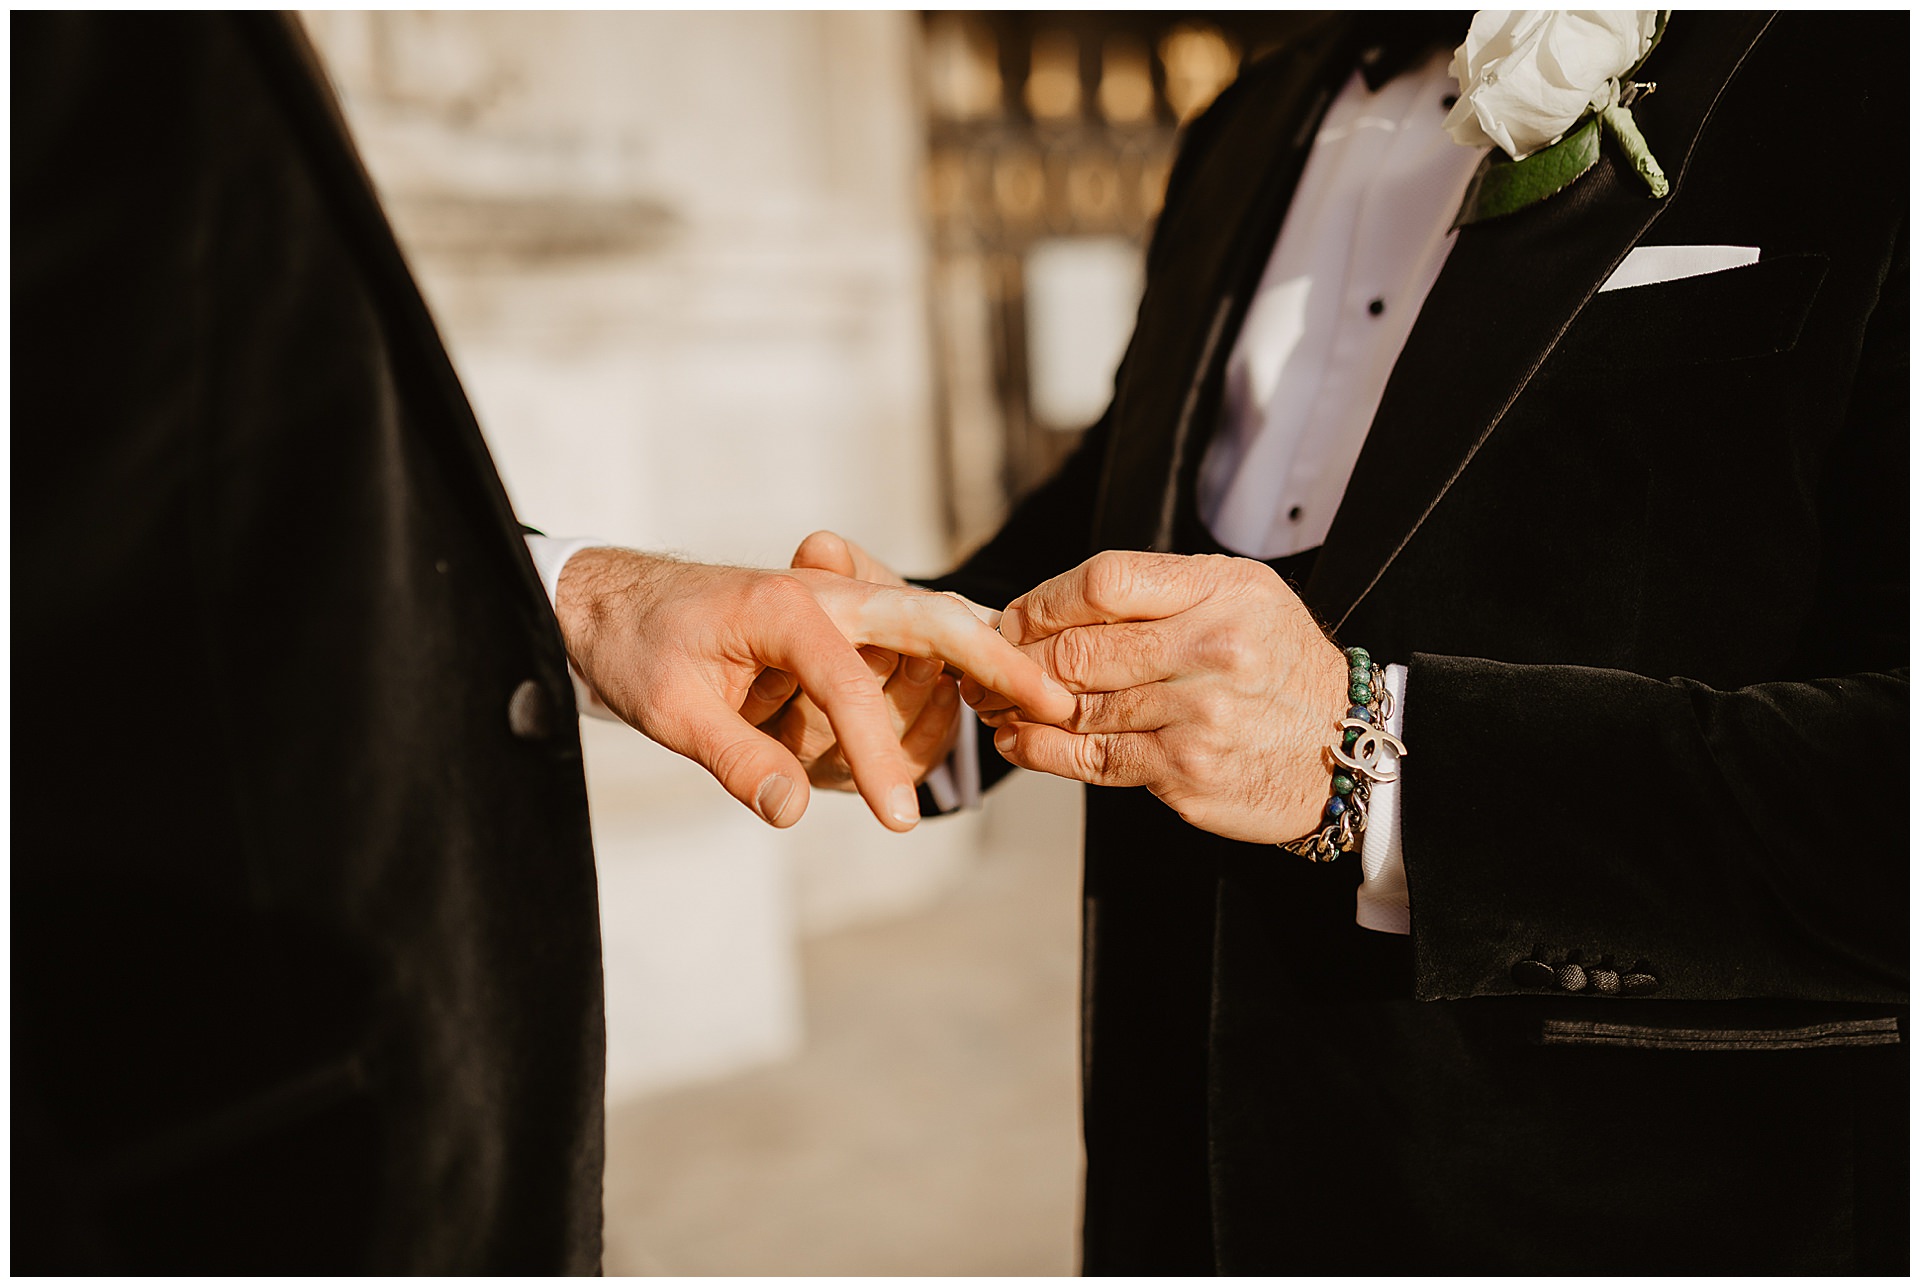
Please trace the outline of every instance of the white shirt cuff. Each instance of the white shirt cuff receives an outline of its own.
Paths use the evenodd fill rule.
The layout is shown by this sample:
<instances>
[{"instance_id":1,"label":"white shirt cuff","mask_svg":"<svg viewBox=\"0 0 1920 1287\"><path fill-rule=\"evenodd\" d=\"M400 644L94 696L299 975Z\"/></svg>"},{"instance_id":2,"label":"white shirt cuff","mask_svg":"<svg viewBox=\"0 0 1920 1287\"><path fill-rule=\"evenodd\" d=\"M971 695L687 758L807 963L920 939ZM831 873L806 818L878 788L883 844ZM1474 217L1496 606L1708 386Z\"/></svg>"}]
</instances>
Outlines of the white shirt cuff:
<instances>
[{"instance_id":1,"label":"white shirt cuff","mask_svg":"<svg viewBox=\"0 0 1920 1287\"><path fill-rule=\"evenodd\" d=\"M977 743L979 734L978 719L969 710L968 717L961 720L955 743L946 760L927 775L926 784L941 813L977 808L981 798L980 774Z\"/></svg>"},{"instance_id":2,"label":"white shirt cuff","mask_svg":"<svg viewBox=\"0 0 1920 1287\"><path fill-rule=\"evenodd\" d=\"M1401 844L1400 779L1373 785L1368 806L1368 826L1362 837L1361 858L1362 882L1356 894L1356 922L1363 928L1385 933L1410 934L1410 908ZM1391 697L1392 712L1386 721L1386 731L1398 739L1402 734L1405 707L1406 667L1390 664L1385 670L1385 686Z\"/></svg>"},{"instance_id":3,"label":"white shirt cuff","mask_svg":"<svg viewBox=\"0 0 1920 1287\"><path fill-rule=\"evenodd\" d=\"M604 547L611 543L595 538L558 538L529 533L524 538L551 607L557 602L557 588L566 563L575 554L587 548ZM603 719L618 721L618 716L606 706L569 660L568 671L573 687L579 713Z\"/></svg>"}]
</instances>

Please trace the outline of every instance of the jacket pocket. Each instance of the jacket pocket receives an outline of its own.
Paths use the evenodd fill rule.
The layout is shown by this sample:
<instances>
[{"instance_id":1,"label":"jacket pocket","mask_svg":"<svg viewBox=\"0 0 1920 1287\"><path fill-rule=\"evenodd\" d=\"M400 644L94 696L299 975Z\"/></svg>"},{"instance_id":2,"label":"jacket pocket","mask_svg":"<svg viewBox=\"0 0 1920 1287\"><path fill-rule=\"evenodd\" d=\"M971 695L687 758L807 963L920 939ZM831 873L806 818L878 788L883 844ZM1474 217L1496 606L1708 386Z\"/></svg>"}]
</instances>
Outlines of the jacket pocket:
<instances>
[{"instance_id":1,"label":"jacket pocket","mask_svg":"<svg viewBox=\"0 0 1920 1287\"><path fill-rule=\"evenodd\" d=\"M1831 1021L1793 1027L1736 1029L1653 1026L1596 1021L1559 1019L1545 1019L1539 1039L1542 1045L1607 1046L1662 1050L1719 1051L1755 1051L1812 1049L1900 1044L1899 1020L1886 1017Z\"/></svg>"},{"instance_id":2,"label":"jacket pocket","mask_svg":"<svg viewBox=\"0 0 1920 1287\"><path fill-rule=\"evenodd\" d=\"M1790 351L1795 345L1828 268L1827 257L1818 253L1765 258L1753 265L1595 294L1582 311L1561 347L1579 353L1581 362L1606 367L1663 368L1736 360Z\"/></svg>"}]
</instances>

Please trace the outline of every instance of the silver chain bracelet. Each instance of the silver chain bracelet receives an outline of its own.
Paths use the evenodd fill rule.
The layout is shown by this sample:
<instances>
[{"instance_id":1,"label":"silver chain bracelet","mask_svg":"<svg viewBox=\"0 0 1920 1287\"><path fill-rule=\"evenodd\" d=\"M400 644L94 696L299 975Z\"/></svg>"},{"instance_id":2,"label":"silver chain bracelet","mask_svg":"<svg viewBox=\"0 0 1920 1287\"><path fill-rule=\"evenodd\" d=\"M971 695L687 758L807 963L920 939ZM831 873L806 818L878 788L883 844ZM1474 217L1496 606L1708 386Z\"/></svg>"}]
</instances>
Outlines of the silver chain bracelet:
<instances>
[{"instance_id":1,"label":"silver chain bracelet","mask_svg":"<svg viewBox=\"0 0 1920 1287\"><path fill-rule=\"evenodd\" d=\"M1392 696L1385 683L1383 670L1373 664L1365 649L1346 649L1350 667L1349 699L1353 702L1328 748L1334 763L1332 792L1323 813L1324 823L1316 833L1278 845L1287 852L1314 862L1330 862L1359 848L1368 824L1368 808L1373 784L1397 780L1397 768L1384 766L1382 759L1390 750L1395 762L1407 753L1403 743L1385 730L1393 711Z\"/></svg>"}]
</instances>

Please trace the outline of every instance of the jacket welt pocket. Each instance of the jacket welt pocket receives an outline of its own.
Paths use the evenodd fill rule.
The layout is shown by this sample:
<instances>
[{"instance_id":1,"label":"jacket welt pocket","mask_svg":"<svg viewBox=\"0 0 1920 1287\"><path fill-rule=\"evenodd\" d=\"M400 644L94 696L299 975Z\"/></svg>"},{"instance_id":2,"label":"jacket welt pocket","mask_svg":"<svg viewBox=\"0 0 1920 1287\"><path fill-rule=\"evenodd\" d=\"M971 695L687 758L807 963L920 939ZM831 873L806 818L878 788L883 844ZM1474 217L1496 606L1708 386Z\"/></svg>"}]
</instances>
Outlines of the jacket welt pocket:
<instances>
[{"instance_id":1,"label":"jacket welt pocket","mask_svg":"<svg viewBox=\"0 0 1920 1287\"><path fill-rule=\"evenodd\" d=\"M1829 265L1825 255L1805 254L1762 259L1751 265L1681 279L1599 293L1586 304L1562 346L1578 353L1581 362L1599 367L1674 367L1729 361L1786 352L1796 344Z\"/></svg>"},{"instance_id":2,"label":"jacket welt pocket","mask_svg":"<svg viewBox=\"0 0 1920 1287\"><path fill-rule=\"evenodd\" d=\"M1888 1017L1825 1022L1795 1027L1749 1029L1648 1026L1596 1021L1549 1019L1544 1022L1540 1037L1540 1044L1625 1047L1641 1049L1707 1051L1755 1051L1812 1049L1900 1044L1899 1020Z\"/></svg>"}]
</instances>

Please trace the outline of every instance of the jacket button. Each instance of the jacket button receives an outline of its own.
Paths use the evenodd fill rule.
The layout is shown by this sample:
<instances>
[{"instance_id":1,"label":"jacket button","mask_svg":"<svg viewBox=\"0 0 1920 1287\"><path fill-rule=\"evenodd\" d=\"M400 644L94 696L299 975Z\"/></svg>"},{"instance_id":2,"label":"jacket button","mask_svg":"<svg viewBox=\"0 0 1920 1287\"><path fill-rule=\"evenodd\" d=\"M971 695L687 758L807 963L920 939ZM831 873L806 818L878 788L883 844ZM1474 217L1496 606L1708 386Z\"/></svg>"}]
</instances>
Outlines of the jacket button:
<instances>
[{"instance_id":1,"label":"jacket button","mask_svg":"<svg viewBox=\"0 0 1920 1287\"><path fill-rule=\"evenodd\" d=\"M1559 986L1570 994L1582 991L1588 984L1588 974L1582 966L1573 962L1569 962L1559 967L1556 976Z\"/></svg>"},{"instance_id":2,"label":"jacket button","mask_svg":"<svg viewBox=\"0 0 1920 1287\"><path fill-rule=\"evenodd\" d=\"M535 741L544 740L552 734L554 725L553 705L544 688L532 679L520 683L511 695L507 711L509 728L513 735L524 740Z\"/></svg>"},{"instance_id":3,"label":"jacket button","mask_svg":"<svg viewBox=\"0 0 1920 1287\"><path fill-rule=\"evenodd\" d=\"M1517 963L1512 967L1511 974L1514 982L1519 986L1527 988L1543 988L1553 986L1556 980L1555 970L1545 963L1535 959L1527 959Z\"/></svg>"},{"instance_id":4,"label":"jacket button","mask_svg":"<svg viewBox=\"0 0 1920 1287\"><path fill-rule=\"evenodd\" d=\"M1658 990L1660 983L1655 975L1637 970L1621 975L1621 992L1627 995L1645 995Z\"/></svg>"}]
</instances>

